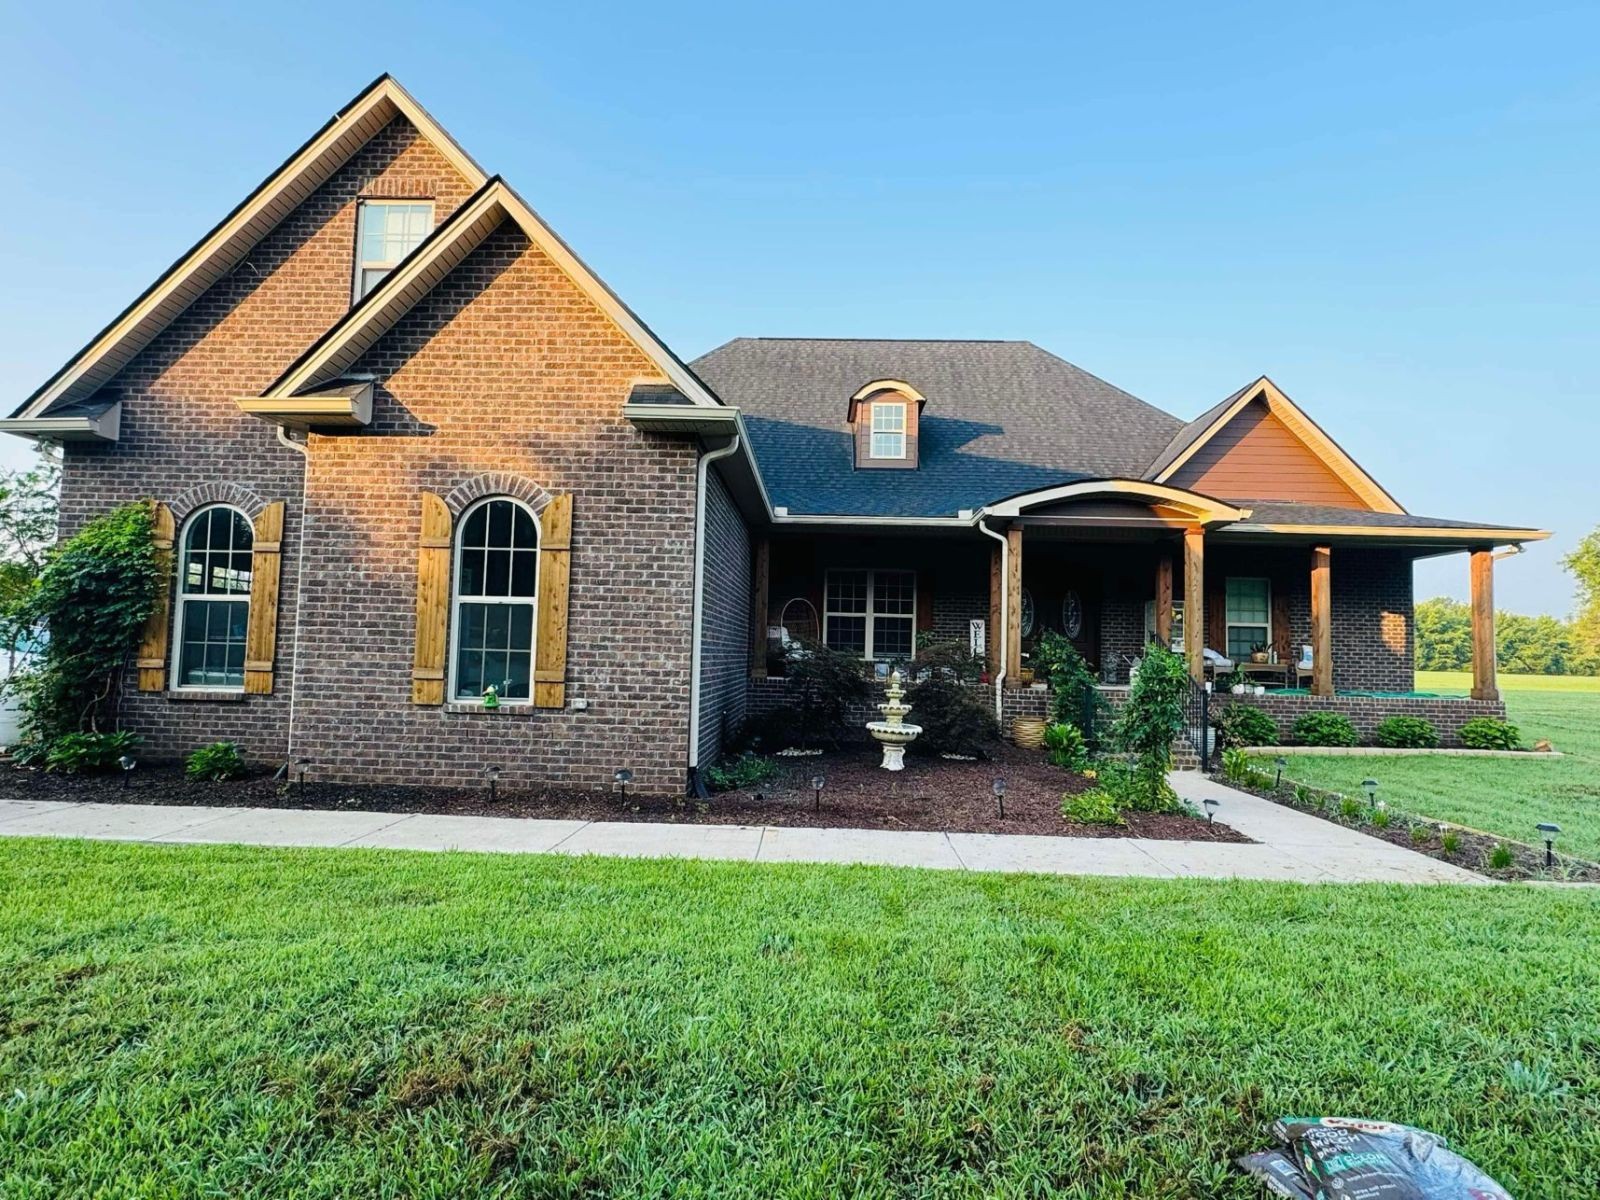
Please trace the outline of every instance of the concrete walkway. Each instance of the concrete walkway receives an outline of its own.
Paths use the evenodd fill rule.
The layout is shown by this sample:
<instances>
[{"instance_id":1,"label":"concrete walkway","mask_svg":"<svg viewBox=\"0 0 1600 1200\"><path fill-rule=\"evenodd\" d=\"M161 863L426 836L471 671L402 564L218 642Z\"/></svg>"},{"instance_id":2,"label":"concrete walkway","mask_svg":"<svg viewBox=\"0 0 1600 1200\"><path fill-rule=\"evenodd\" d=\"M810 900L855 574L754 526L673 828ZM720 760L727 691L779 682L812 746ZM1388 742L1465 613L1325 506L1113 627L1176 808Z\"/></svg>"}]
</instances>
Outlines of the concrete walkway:
<instances>
[{"instance_id":1,"label":"concrete walkway","mask_svg":"<svg viewBox=\"0 0 1600 1200\"><path fill-rule=\"evenodd\" d=\"M1222 802L1216 818L1257 841L1253 845L1126 838L1080 838L1016 835L524 819L276 809L179 807L0 799L0 836L61 837L154 842L440 850L745 860L765 862L858 863L982 871L1163 877L1239 878L1315 882L1487 883L1483 877L1184 772L1171 776L1178 793L1197 802L1208 797Z\"/></svg>"}]
</instances>

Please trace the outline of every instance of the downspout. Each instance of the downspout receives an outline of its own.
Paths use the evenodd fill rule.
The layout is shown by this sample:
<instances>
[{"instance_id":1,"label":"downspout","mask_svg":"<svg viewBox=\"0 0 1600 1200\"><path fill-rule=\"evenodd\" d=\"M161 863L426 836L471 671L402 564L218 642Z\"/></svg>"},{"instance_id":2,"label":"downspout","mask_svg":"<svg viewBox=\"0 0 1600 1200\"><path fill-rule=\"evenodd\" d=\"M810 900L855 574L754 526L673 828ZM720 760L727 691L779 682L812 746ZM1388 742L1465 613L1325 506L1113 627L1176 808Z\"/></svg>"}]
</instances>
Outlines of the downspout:
<instances>
[{"instance_id":1,"label":"downspout","mask_svg":"<svg viewBox=\"0 0 1600 1200\"><path fill-rule=\"evenodd\" d=\"M278 441L302 456L302 491L300 515L301 525L296 552L295 615L291 661L286 764L294 759L293 746L296 698L298 694L298 666L301 648L301 618L303 610L303 572L309 524L308 499L310 466L308 445L291 439L285 427L278 424L276 431Z\"/></svg>"},{"instance_id":2,"label":"downspout","mask_svg":"<svg viewBox=\"0 0 1600 1200\"><path fill-rule=\"evenodd\" d=\"M976 523L980 531L999 542L1001 550L1001 584L999 628L995 632L997 669L995 679L995 708L997 721L1003 725L1003 694L1002 689L1006 673L1007 653L1006 635L1009 624L1008 614L1009 544L1007 537L990 529L986 523L986 517Z\"/></svg>"},{"instance_id":3,"label":"downspout","mask_svg":"<svg viewBox=\"0 0 1600 1200\"><path fill-rule=\"evenodd\" d=\"M705 519L707 475L710 464L736 453L740 446L740 436L734 435L728 445L701 455L697 469L691 651L691 662L688 763L691 788L695 783L699 768L699 753L702 641L702 622L705 558Z\"/></svg>"}]
</instances>

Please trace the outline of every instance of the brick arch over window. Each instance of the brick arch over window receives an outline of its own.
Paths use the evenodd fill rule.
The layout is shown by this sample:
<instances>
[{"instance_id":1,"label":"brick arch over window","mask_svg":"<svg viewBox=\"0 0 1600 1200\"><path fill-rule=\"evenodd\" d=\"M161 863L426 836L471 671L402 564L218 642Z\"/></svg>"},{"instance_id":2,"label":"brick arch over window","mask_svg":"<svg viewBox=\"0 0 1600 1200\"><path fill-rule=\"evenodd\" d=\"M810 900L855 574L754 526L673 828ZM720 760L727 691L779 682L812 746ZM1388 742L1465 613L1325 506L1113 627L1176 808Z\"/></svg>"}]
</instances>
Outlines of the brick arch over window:
<instances>
[{"instance_id":1,"label":"brick arch over window","mask_svg":"<svg viewBox=\"0 0 1600 1200\"><path fill-rule=\"evenodd\" d=\"M553 497L544 487L528 478L508 472L493 472L478 475L461 483L444 496L444 500L452 515L458 517L475 501L492 496L507 496L523 502L537 515L549 504Z\"/></svg>"},{"instance_id":2,"label":"brick arch over window","mask_svg":"<svg viewBox=\"0 0 1600 1200\"><path fill-rule=\"evenodd\" d=\"M234 483L212 482L190 488L171 500L169 504L175 523L181 526L190 515L202 507L214 504L222 504L238 509L254 522L268 506L269 501L254 491Z\"/></svg>"}]
</instances>

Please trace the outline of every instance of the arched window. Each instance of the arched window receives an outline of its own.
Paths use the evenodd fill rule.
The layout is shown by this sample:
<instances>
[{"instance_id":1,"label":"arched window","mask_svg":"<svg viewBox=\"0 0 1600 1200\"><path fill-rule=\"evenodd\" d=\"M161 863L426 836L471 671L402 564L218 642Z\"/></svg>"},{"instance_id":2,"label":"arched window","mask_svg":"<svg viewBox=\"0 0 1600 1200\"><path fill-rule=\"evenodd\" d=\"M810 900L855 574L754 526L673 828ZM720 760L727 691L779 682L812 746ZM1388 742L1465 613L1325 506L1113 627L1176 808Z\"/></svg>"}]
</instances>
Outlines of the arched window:
<instances>
[{"instance_id":1,"label":"arched window","mask_svg":"<svg viewBox=\"0 0 1600 1200\"><path fill-rule=\"evenodd\" d=\"M455 554L452 671L452 696L458 700L479 700L492 685L502 701L528 702L531 698L538 571L538 524L531 510L519 501L504 497L484 499L469 509L461 521Z\"/></svg>"},{"instance_id":2,"label":"arched window","mask_svg":"<svg viewBox=\"0 0 1600 1200\"><path fill-rule=\"evenodd\" d=\"M253 563L254 534L250 520L241 511L223 504L198 509L185 523L178 577L176 625L177 637L175 675L178 688L243 689L245 657Z\"/></svg>"}]
</instances>

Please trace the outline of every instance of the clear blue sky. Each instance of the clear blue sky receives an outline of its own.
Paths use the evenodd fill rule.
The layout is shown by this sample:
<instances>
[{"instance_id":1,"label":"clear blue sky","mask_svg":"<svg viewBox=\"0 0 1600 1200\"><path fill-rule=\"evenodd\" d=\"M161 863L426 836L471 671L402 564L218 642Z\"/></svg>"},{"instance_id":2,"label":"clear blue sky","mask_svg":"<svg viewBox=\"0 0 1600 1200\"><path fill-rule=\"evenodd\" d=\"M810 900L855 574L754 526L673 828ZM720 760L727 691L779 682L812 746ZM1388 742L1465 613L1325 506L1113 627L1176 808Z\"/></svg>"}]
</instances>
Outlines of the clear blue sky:
<instances>
[{"instance_id":1,"label":"clear blue sky","mask_svg":"<svg viewBox=\"0 0 1600 1200\"><path fill-rule=\"evenodd\" d=\"M1501 603L1525 611L1566 612L1572 592L1558 557L1600 519L1600 187L1600 5L1495 4L962 6L605 4L375 5L128 6L8 3L0 7L6 149L0 161L0 376L9 409L371 78L390 69L489 170L503 173L677 351L691 358L738 334L1026 338L1187 419L1263 372L1271 375L1415 513L1554 528L1557 536L1499 571ZM1454 557L1418 567L1418 594L1466 592L1466 562Z\"/></svg>"}]
</instances>

